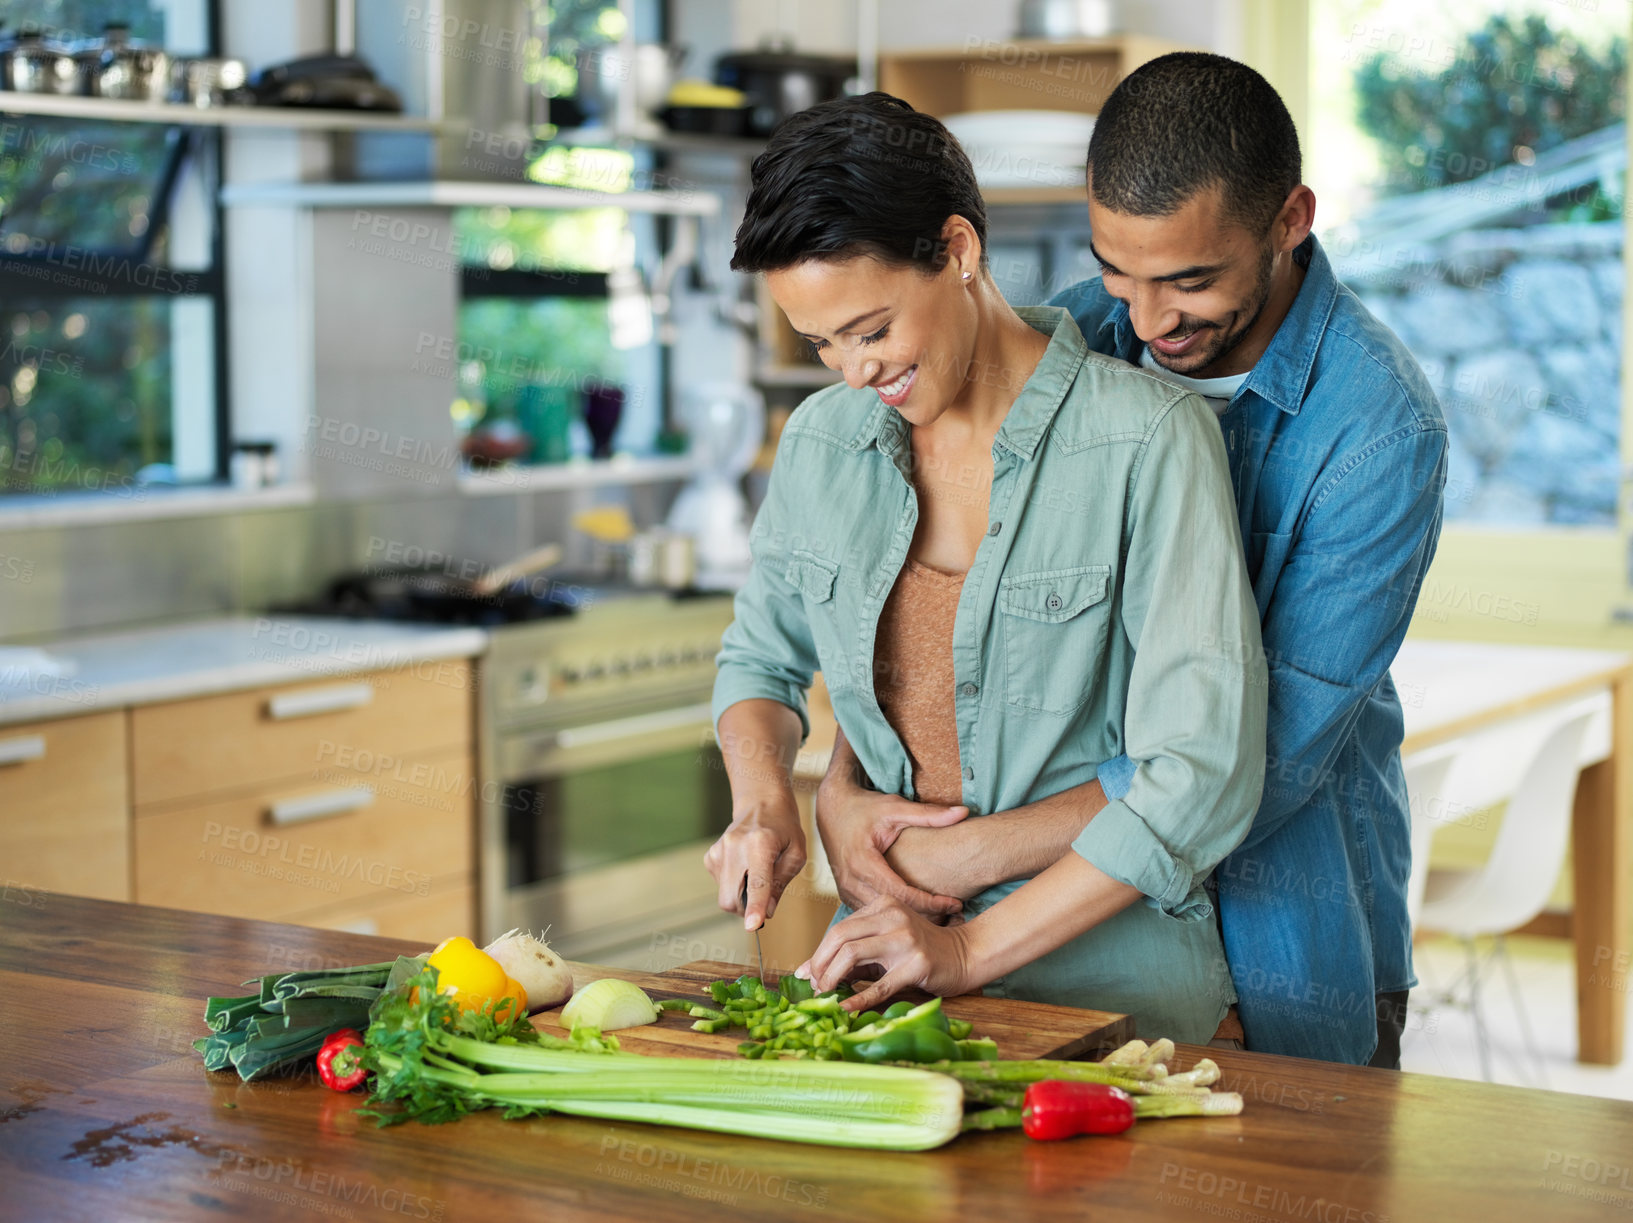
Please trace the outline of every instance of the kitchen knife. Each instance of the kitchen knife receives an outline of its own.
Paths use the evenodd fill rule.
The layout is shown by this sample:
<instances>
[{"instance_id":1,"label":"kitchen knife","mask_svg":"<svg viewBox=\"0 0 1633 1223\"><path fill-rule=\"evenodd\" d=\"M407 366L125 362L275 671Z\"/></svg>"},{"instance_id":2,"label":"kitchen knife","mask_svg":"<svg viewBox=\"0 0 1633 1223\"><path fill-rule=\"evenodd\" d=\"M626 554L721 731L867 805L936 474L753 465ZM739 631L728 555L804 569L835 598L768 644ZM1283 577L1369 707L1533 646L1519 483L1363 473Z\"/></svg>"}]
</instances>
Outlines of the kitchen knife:
<instances>
[{"instance_id":1,"label":"kitchen knife","mask_svg":"<svg viewBox=\"0 0 1633 1223\"><path fill-rule=\"evenodd\" d=\"M763 950L761 944L761 928L757 927L755 931L758 966L760 980L764 983L764 969ZM741 890L741 902L746 915L748 893L748 878L745 873Z\"/></svg>"}]
</instances>

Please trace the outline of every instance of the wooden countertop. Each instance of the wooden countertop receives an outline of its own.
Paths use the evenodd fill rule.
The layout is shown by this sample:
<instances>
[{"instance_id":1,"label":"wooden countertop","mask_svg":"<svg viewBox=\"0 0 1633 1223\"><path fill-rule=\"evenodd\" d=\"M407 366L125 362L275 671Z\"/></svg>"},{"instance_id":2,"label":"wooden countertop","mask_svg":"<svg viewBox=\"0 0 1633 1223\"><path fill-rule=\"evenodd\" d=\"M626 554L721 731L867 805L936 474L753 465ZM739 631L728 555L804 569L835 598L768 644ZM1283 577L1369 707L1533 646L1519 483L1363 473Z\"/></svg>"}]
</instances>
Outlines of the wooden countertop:
<instances>
[{"instance_id":1,"label":"wooden countertop","mask_svg":"<svg viewBox=\"0 0 1633 1223\"><path fill-rule=\"evenodd\" d=\"M1229 1087L1247 1097L1243 1117L1144 1122L1127 1136L1041 1144L1012 1133L965 1135L943 1149L916 1155L844 1150L571 1118L507 1122L490 1112L439 1128L409 1124L382 1131L352 1114L362 1097L331 1094L309 1076L245 1085L232 1074L207 1074L188 1043L202 1031L203 998L265 971L377 961L416 948L396 941L12 889L0 895L0 1218L14 1221L245 1219L613 1220L830 1219L1211 1219L1391 1223L1477 1218L1487 1223L1602 1219L1633 1207L1633 1104L1250 1054L1215 1053Z\"/></svg>"}]
</instances>

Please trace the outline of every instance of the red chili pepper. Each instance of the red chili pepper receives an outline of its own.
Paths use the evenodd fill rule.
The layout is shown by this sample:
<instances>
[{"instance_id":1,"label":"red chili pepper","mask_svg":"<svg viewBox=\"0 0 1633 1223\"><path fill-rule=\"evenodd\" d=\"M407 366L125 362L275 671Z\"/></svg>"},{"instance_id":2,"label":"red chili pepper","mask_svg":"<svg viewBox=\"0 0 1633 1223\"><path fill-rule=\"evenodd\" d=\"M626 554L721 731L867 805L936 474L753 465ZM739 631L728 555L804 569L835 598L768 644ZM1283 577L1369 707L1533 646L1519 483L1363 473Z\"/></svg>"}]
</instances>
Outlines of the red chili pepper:
<instances>
[{"instance_id":1,"label":"red chili pepper","mask_svg":"<svg viewBox=\"0 0 1633 1223\"><path fill-rule=\"evenodd\" d=\"M336 1031L327 1038L316 1056L317 1069L322 1082L333 1090L340 1092L350 1091L363 1085L367 1072L359 1057L364 1045L363 1037L355 1030L347 1028Z\"/></svg>"},{"instance_id":2,"label":"red chili pepper","mask_svg":"<svg viewBox=\"0 0 1633 1223\"><path fill-rule=\"evenodd\" d=\"M1135 1116L1131 1097L1122 1089L1099 1083L1072 1081L1044 1080L1029 1084L1024 1095L1022 1111L1022 1129L1030 1138L1044 1140L1062 1139L1082 1134L1114 1134L1126 1131L1134 1125Z\"/></svg>"}]
</instances>

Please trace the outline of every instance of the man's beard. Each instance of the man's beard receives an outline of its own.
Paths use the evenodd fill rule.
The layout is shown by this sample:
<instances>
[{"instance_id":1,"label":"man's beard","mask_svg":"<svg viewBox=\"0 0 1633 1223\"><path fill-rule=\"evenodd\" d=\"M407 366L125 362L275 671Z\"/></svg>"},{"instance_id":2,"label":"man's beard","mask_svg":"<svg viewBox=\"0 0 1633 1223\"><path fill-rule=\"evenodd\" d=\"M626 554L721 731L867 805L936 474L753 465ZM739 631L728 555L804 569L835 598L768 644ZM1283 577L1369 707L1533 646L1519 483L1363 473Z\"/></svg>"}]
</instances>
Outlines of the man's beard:
<instances>
[{"instance_id":1,"label":"man's beard","mask_svg":"<svg viewBox=\"0 0 1633 1223\"><path fill-rule=\"evenodd\" d=\"M1268 301L1275 255L1273 250L1267 246L1264 250L1258 266L1254 288L1248 307L1235 313L1232 318L1246 320L1226 331L1222 324L1205 320L1184 319L1179 328L1162 339L1181 339L1195 331L1205 328L1215 328L1215 335L1204 340L1196 350L1177 357L1168 357L1155 348L1147 347L1155 362L1171 372L1185 376L1202 376L1201 371L1223 359L1239 345L1256 324Z\"/></svg>"}]
</instances>

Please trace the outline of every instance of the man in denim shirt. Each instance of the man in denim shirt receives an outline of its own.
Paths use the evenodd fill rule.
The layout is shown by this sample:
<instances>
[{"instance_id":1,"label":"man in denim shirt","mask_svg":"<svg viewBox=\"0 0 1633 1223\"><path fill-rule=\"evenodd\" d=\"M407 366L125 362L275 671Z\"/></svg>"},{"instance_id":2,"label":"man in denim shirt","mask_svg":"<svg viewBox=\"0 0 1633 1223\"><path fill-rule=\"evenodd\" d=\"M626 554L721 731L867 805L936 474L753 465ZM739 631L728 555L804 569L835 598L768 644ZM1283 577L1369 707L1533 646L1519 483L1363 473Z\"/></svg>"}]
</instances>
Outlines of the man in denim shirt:
<instances>
[{"instance_id":1,"label":"man in denim shirt","mask_svg":"<svg viewBox=\"0 0 1633 1223\"><path fill-rule=\"evenodd\" d=\"M1149 62L1124 81L1103 107L1090 148L1090 216L1102 278L1070 287L1050 302L1071 311L1091 348L1130 361L1205 397L1220 417L1269 668L1267 767L1262 802L1246 840L1216 868L1218 912L1248 1049L1397 1068L1407 992L1414 984L1405 891L1410 868L1408 801L1399 757L1403 713L1389 672L1439 537L1446 458L1445 420L1419 367L1398 339L1339 284L1312 230L1315 198L1301 179L1297 133L1278 95L1256 72L1223 57L1185 52ZM992 881L1034 873L1069 850L1072 838L1103 804L1125 793L1134 765L1123 755L1102 764L1098 781L1041 804L948 825L945 811L858 790L850 750L841 741L818 802L820 829L844 897L853 906L884 890L930 912L945 912Z\"/></svg>"}]
</instances>

